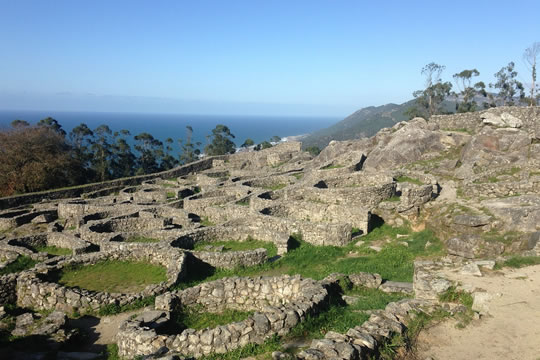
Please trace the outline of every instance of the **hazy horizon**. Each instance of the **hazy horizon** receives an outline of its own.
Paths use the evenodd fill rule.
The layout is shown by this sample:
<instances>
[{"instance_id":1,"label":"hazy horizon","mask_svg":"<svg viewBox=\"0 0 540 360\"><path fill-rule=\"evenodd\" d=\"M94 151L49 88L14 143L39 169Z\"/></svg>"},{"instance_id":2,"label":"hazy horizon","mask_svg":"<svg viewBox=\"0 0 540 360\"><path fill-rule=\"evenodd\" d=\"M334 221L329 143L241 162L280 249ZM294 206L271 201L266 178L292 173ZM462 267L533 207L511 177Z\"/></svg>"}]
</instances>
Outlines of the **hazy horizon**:
<instances>
[{"instance_id":1,"label":"hazy horizon","mask_svg":"<svg viewBox=\"0 0 540 360\"><path fill-rule=\"evenodd\" d=\"M423 1L408 2L390 1L384 4L366 3L349 0L334 2L312 0L260 2L241 0L225 2L206 0L195 2L163 0L157 3L127 0L82 2L59 0L49 2L0 0L0 38L4 53L0 60L0 109L153 113L266 116L337 116L343 118L362 107L404 102L411 99L413 91L423 88L425 80L419 72L426 63L434 62L447 66L442 79L452 81L452 74L477 67L481 74L475 81L493 82L495 73L511 61L515 62L519 80L526 84L530 76L522 59L523 51L538 39L537 15L540 11L540 3L532 0L517 1L509 5L502 1L457 1L450 3Z\"/></svg>"}]
</instances>

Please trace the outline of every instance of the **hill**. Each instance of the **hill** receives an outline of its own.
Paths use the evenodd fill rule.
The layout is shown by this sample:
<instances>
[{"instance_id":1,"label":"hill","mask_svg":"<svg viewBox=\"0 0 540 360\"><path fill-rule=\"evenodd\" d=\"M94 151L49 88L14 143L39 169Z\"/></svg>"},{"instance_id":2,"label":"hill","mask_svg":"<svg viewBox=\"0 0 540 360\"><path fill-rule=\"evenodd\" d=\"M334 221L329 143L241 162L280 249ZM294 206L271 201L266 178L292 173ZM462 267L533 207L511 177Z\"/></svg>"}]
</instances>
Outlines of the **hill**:
<instances>
[{"instance_id":1,"label":"hill","mask_svg":"<svg viewBox=\"0 0 540 360\"><path fill-rule=\"evenodd\" d=\"M322 149L327 146L330 141L335 140L339 140L337 141L356 139L373 136L381 129L385 127L390 127L401 121L407 120L409 118L403 113L413 104L414 100L400 104L394 104L392 103L380 106L371 106L358 110L341 121L327 128L315 132L302 139L304 147L316 146Z\"/></svg>"}]
</instances>

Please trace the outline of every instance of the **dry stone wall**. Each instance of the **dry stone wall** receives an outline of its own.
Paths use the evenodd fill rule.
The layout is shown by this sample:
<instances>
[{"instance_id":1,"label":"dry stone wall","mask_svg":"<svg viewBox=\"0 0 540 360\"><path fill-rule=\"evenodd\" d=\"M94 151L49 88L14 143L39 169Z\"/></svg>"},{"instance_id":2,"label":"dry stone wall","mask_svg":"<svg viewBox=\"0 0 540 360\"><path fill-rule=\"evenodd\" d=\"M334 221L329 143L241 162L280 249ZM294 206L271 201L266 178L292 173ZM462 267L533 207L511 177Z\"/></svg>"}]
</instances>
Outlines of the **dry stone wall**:
<instances>
[{"instance_id":1,"label":"dry stone wall","mask_svg":"<svg viewBox=\"0 0 540 360\"><path fill-rule=\"evenodd\" d=\"M145 297L161 294L175 284L184 276L186 255L182 252L174 251L167 247L139 247L131 250L92 253L63 258L55 258L40 264L35 268L21 273L17 279L17 305L24 307L29 307L39 310L46 310L55 309L70 313L77 311L82 313L95 311L107 304L127 305ZM68 288L53 281L56 274L66 266L91 265L106 260L121 260L144 261L167 267L167 281L157 284L148 285L143 291L135 294L121 294L98 292L76 288Z\"/></svg>"},{"instance_id":2,"label":"dry stone wall","mask_svg":"<svg viewBox=\"0 0 540 360\"><path fill-rule=\"evenodd\" d=\"M171 312L178 311L178 306L202 306L206 311L218 312L227 308L247 311L251 310L256 312L244 321L202 330L187 329L178 334L160 334L152 323L144 323L144 317L123 323L117 336L120 356L131 357L152 354L165 347L170 351L197 356L213 353L224 353L251 343L260 343L275 334L283 335L300 322L309 314L314 314L327 302L328 290L316 281L299 277L281 276L282 277L228 278L204 284L175 293L168 293L156 298L155 310L164 312L156 318L171 318Z\"/></svg>"}]
</instances>

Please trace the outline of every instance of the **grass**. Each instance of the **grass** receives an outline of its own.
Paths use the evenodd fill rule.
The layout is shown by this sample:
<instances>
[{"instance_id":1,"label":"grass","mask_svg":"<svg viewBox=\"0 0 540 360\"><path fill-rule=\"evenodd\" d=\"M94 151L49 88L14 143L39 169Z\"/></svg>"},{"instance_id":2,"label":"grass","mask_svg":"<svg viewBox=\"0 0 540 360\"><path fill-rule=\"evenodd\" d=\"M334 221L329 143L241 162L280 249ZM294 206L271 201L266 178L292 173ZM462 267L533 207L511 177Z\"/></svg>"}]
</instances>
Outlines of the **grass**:
<instances>
[{"instance_id":1,"label":"grass","mask_svg":"<svg viewBox=\"0 0 540 360\"><path fill-rule=\"evenodd\" d=\"M166 195L167 199L175 199L176 197L176 193L174 192L167 192Z\"/></svg>"},{"instance_id":2,"label":"grass","mask_svg":"<svg viewBox=\"0 0 540 360\"><path fill-rule=\"evenodd\" d=\"M107 316L119 314L123 312L131 311L152 305L154 305L155 301L155 296L149 296L135 301L131 303L126 305L110 304L104 306L99 309L97 314L100 316Z\"/></svg>"},{"instance_id":3,"label":"grass","mask_svg":"<svg viewBox=\"0 0 540 360\"><path fill-rule=\"evenodd\" d=\"M226 309L220 313L205 312L201 306L193 306L191 307L185 307L180 311L175 314L175 320L178 325L184 328L188 328L197 330L201 330L207 328L214 328L218 326L243 321L253 314L253 311L247 312L230 309Z\"/></svg>"},{"instance_id":4,"label":"grass","mask_svg":"<svg viewBox=\"0 0 540 360\"><path fill-rule=\"evenodd\" d=\"M114 261L102 261L93 265L81 266L71 266L63 269L58 280L59 283L69 287L77 287L89 290L96 291L114 293L128 293L142 291L148 284L154 284L166 281L166 270L163 266L158 266L142 262L120 261Z\"/></svg>"},{"instance_id":5,"label":"grass","mask_svg":"<svg viewBox=\"0 0 540 360\"><path fill-rule=\"evenodd\" d=\"M464 128L446 128L441 130L446 131L458 132L465 133L471 135L473 135L473 132L468 129Z\"/></svg>"},{"instance_id":6,"label":"grass","mask_svg":"<svg viewBox=\"0 0 540 360\"><path fill-rule=\"evenodd\" d=\"M299 173L295 174L292 174L292 176L296 178L298 180L302 179L303 177L303 173Z\"/></svg>"},{"instance_id":7,"label":"grass","mask_svg":"<svg viewBox=\"0 0 540 360\"><path fill-rule=\"evenodd\" d=\"M379 350L379 358L385 360L416 358L414 355L416 348L418 337L420 335L421 331L434 323L440 322L450 317L450 313L442 310L438 310L430 314L422 313L415 314L409 322L407 328L403 334L394 334L389 340L382 344L381 348ZM411 354L414 356L407 356Z\"/></svg>"},{"instance_id":8,"label":"grass","mask_svg":"<svg viewBox=\"0 0 540 360\"><path fill-rule=\"evenodd\" d=\"M457 321L456 328L464 328L472 321L474 312L473 313L472 307L474 299L471 294L462 290L458 290L454 285L447 290L443 293L439 295L439 300L442 302L446 302L462 304L466 307L466 310L458 313L454 316Z\"/></svg>"},{"instance_id":9,"label":"grass","mask_svg":"<svg viewBox=\"0 0 540 360\"><path fill-rule=\"evenodd\" d=\"M384 224L361 238L365 244L360 248L351 243L345 247L329 246L315 246L305 242L298 235L293 238L295 248L291 250L276 261L247 268L225 269L203 268L195 269L189 274L185 282L178 284L179 288L186 288L204 282L232 276L252 276L267 275L272 276L284 274L293 275L297 274L318 280L336 272L348 274L363 272L379 273L385 280L412 282L414 268L413 263L415 258L419 256L427 257L443 255L443 245L430 230L413 233L408 228L394 228ZM408 247L392 243L388 244L378 253L368 248L369 243L376 240L388 238L395 239L397 234L410 234L407 239ZM428 241L432 244L425 250L425 246ZM350 252L356 252L357 256L350 256Z\"/></svg>"},{"instance_id":10,"label":"grass","mask_svg":"<svg viewBox=\"0 0 540 360\"><path fill-rule=\"evenodd\" d=\"M263 189L275 191L278 190L285 188L287 185L288 184L284 184L280 183L282 184L277 184L266 186L263 187Z\"/></svg>"},{"instance_id":11,"label":"grass","mask_svg":"<svg viewBox=\"0 0 540 360\"><path fill-rule=\"evenodd\" d=\"M276 335L266 340L263 344L258 344L252 343L240 348L236 349L224 354L212 354L198 357L199 360L234 360L246 358L251 358L256 357L263 354L269 354L275 351L281 350L281 339Z\"/></svg>"},{"instance_id":12,"label":"grass","mask_svg":"<svg viewBox=\"0 0 540 360\"><path fill-rule=\"evenodd\" d=\"M509 231L502 233L496 230L490 230L490 231L482 234L483 239L489 242L498 242L506 245L510 245L522 235L519 231Z\"/></svg>"},{"instance_id":13,"label":"grass","mask_svg":"<svg viewBox=\"0 0 540 360\"><path fill-rule=\"evenodd\" d=\"M538 265L540 264L540 256L513 256L501 263L497 263L496 265L496 269L500 269L503 267L519 268L527 266Z\"/></svg>"},{"instance_id":14,"label":"grass","mask_svg":"<svg viewBox=\"0 0 540 360\"><path fill-rule=\"evenodd\" d=\"M249 203L250 205L249 199L247 199L240 201L236 202L237 205L244 206L249 206Z\"/></svg>"},{"instance_id":15,"label":"grass","mask_svg":"<svg viewBox=\"0 0 540 360\"><path fill-rule=\"evenodd\" d=\"M277 255L277 247L273 243L257 240L249 237L246 241L237 241L229 240L231 241L200 242L195 245L194 250L199 251L205 251L205 247L209 245L212 246L223 246L225 251L239 251L252 250L260 248L265 248L267 251L267 255L269 258L273 257Z\"/></svg>"},{"instance_id":16,"label":"grass","mask_svg":"<svg viewBox=\"0 0 540 360\"><path fill-rule=\"evenodd\" d=\"M349 329L360 325L368 319L370 315L365 310L384 309L388 303L401 300L407 296L400 294L393 294L385 293L379 290L360 287L354 287L343 291L346 295L358 297L358 301L352 305L347 305L338 298L331 299L328 309L316 316L307 316L305 320L292 329L287 337L296 338L300 337L311 339L324 337L327 332L332 331L344 333Z\"/></svg>"},{"instance_id":17,"label":"grass","mask_svg":"<svg viewBox=\"0 0 540 360\"><path fill-rule=\"evenodd\" d=\"M19 256L16 260L0 270L0 275L4 275L12 273L16 273L32 268L37 262L27 256Z\"/></svg>"},{"instance_id":18,"label":"grass","mask_svg":"<svg viewBox=\"0 0 540 360\"><path fill-rule=\"evenodd\" d=\"M207 227L216 225L214 223L210 221L208 217L204 217L200 223L201 225Z\"/></svg>"},{"instance_id":19,"label":"grass","mask_svg":"<svg viewBox=\"0 0 540 360\"><path fill-rule=\"evenodd\" d=\"M119 349L117 344L108 344L105 351L105 355L107 360L121 360L120 356L118 354Z\"/></svg>"},{"instance_id":20,"label":"grass","mask_svg":"<svg viewBox=\"0 0 540 360\"><path fill-rule=\"evenodd\" d=\"M393 195L393 196L387 199L386 199L382 201L389 202L400 202L401 200L399 196L395 195Z\"/></svg>"},{"instance_id":21,"label":"grass","mask_svg":"<svg viewBox=\"0 0 540 360\"><path fill-rule=\"evenodd\" d=\"M323 170L328 170L333 169L344 168L345 166L346 165L336 164L334 165L328 165L320 169Z\"/></svg>"},{"instance_id":22,"label":"grass","mask_svg":"<svg viewBox=\"0 0 540 360\"><path fill-rule=\"evenodd\" d=\"M44 252L50 255L61 256L73 255L72 254L72 249L65 248L53 246L41 246L34 248L39 252Z\"/></svg>"},{"instance_id":23,"label":"grass","mask_svg":"<svg viewBox=\"0 0 540 360\"><path fill-rule=\"evenodd\" d=\"M396 180L399 184L400 183L406 182L417 185L423 185L425 184L421 181L415 178L413 178L406 176L400 176L396 178Z\"/></svg>"},{"instance_id":24,"label":"grass","mask_svg":"<svg viewBox=\"0 0 540 360\"><path fill-rule=\"evenodd\" d=\"M125 242L138 243L155 243L160 241L160 240L155 238L151 238L139 235L135 235L137 236L132 236L128 238Z\"/></svg>"}]
</instances>

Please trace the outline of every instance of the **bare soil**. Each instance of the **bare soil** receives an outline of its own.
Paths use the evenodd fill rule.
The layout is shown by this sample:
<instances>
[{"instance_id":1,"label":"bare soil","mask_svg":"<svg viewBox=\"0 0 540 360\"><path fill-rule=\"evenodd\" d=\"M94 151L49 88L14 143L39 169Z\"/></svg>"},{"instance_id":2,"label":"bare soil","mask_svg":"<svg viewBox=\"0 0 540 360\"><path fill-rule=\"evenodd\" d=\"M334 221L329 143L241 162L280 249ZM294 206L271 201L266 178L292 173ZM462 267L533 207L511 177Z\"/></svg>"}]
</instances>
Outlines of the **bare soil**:
<instances>
[{"instance_id":1,"label":"bare soil","mask_svg":"<svg viewBox=\"0 0 540 360\"><path fill-rule=\"evenodd\" d=\"M467 276L459 274L450 274L455 279L460 279L462 286L485 290L494 297L489 303L488 314L473 322L463 329L456 328L456 322L452 320L441 323L422 332L419 337L417 347L416 358L421 360L429 358L436 360L505 359L534 360L540 360L540 265L517 269L505 269L501 271L491 272L482 277Z\"/></svg>"}]
</instances>

